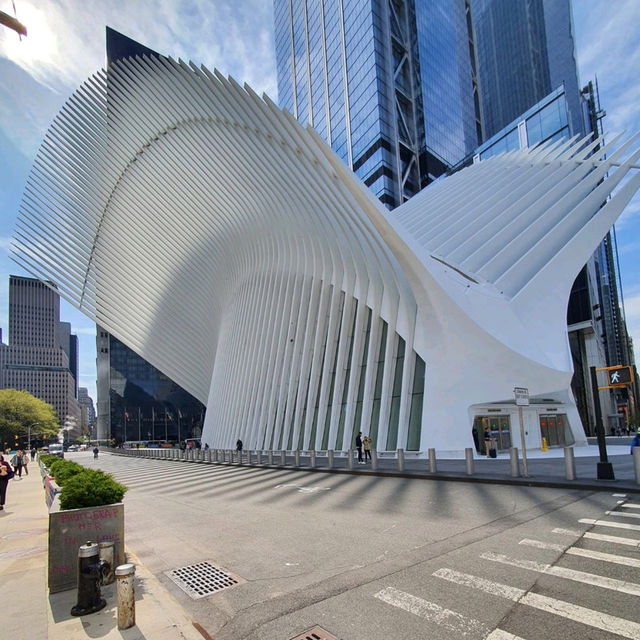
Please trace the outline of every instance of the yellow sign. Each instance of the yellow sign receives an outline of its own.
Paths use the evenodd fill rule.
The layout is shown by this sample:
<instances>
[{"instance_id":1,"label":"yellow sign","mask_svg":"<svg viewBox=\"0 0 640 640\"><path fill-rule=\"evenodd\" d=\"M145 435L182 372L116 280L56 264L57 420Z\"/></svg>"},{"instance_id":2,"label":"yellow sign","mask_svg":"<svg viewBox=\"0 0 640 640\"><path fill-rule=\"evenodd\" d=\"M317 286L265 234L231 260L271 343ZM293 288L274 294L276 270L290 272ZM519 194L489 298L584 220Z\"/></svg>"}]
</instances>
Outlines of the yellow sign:
<instances>
[{"instance_id":1,"label":"yellow sign","mask_svg":"<svg viewBox=\"0 0 640 640\"><path fill-rule=\"evenodd\" d=\"M598 387L599 390L614 388L621 388L631 384L633 384L633 370L631 366L624 366L621 365L617 366L607 367L601 368L597 368L596 371L606 371L608 378L608 386Z\"/></svg>"}]
</instances>

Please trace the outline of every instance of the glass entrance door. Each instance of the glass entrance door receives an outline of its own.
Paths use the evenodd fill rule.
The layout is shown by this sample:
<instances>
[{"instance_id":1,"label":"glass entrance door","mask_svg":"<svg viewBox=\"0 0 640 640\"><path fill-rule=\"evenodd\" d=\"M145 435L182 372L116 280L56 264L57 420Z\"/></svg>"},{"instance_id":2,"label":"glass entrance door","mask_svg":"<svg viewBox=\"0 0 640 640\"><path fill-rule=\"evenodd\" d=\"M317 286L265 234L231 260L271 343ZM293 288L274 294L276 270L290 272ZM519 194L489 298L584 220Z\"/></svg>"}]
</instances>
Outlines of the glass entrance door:
<instances>
[{"instance_id":1,"label":"glass entrance door","mask_svg":"<svg viewBox=\"0 0 640 640\"><path fill-rule=\"evenodd\" d=\"M566 444L565 426L566 422L566 414L548 414L539 416L540 423L541 435L544 439L545 437L549 447L565 446Z\"/></svg>"},{"instance_id":2,"label":"glass entrance door","mask_svg":"<svg viewBox=\"0 0 640 640\"><path fill-rule=\"evenodd\" d=\"M495 443L496 448L500 451L508 450L511 446L510 419L509 415L498 415L494 416L475 416L473 429L474 433L474 439L478 453L484 454L484 446L483 435L486 428L491 432L491 436Z\"/></svg>"}]
</instances>

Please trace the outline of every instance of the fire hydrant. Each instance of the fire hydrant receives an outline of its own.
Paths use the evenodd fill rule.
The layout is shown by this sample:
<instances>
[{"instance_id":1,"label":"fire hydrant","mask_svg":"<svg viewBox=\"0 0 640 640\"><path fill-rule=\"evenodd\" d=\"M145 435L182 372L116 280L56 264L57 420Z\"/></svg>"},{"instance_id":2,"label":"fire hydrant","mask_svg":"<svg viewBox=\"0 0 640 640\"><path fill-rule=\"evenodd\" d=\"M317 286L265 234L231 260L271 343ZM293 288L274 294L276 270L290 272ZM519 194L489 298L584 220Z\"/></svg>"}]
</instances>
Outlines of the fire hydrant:
<instances>
[{"instance_id":1,"label":"fire hydrant","mask_svg":"<svg viewBox=\"0 0 640 640\"><path fill-rule=\"evenodd\" d=\"M71 610L71 615L80 616L98 611L106 606L106 600L101 597L100 585L105 574L109 569L108 562L99 559L99 544L89 541L79 548L78 557L77 603Z\"/></svg>"}]
</instances>

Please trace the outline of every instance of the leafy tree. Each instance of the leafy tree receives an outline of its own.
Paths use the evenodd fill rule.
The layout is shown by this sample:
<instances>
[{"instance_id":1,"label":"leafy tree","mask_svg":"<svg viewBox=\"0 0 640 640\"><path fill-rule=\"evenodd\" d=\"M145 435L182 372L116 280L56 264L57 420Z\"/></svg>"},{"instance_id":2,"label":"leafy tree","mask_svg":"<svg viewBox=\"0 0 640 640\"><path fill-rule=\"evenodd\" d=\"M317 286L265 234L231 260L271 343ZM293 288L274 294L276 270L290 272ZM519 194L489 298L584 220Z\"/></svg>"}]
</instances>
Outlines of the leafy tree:
<instances>
[{"instance_id":1,"label":"leafy tree","mask_svg":"<svg viewBox=\"0 0 640 640\"><path fill-rule=\"evenodd\" d=\"M13 389L2 389L0 393L0 447L5 443L14 444L16 434L20 437L27 436L30 424L32 440L35 434L44 434L46 439L56 435L59 429L59 420L52 406L25 391Z\"/></svg>"}]
</instances>

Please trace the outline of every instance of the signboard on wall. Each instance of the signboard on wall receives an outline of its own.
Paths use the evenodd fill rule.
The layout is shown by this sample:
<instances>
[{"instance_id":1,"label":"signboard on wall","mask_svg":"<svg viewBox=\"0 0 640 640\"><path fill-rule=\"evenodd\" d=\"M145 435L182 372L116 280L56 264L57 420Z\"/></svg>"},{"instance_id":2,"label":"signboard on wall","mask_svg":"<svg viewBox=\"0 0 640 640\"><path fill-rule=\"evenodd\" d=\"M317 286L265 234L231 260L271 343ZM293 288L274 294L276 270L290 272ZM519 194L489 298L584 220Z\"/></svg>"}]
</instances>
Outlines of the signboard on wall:
<instances>
[{"instance_id":1,"label":"signboard on wall","mask_svg":"<svg viewBox=\"0 0 640 640\"><path fill-rule=\"evenodd\" d=\"M529 406L529 393L528 388L515 387L514 390L515 401L517 406Z\"/></svg>"}]
</instances>

